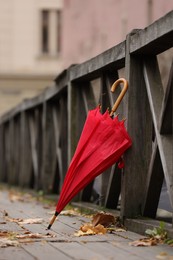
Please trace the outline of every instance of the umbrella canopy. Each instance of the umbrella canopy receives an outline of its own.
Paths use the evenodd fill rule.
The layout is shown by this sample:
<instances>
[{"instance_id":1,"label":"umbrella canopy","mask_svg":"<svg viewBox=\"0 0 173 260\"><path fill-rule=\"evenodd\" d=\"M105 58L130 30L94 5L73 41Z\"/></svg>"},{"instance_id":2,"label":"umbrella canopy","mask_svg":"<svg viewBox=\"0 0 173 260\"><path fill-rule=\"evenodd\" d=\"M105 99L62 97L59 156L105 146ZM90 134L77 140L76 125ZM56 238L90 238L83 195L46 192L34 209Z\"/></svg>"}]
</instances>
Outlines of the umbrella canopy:
<instances>
[{"instance_id":1,"label":"umbrella canopy","mask_svg":"<svg viewBox=\"0 0 173 260\"><path fill-rule=\"evenodd\" d=\"M111 118L115 110L116 110L128 87L126 79L118 79L113 85L111 90L114 91L118 84L122 82L124 83L124 88L112 109L110 115L107 110L104 114L100 114L100 108L98 107L90 111L89 111L84 127L75 152L66 174L55 213L48 227L49 230L56 217L62 210L78 192L88 185L93 179L103 172L108 168L118 161L125 151L131 146L132 142L126 130L124 125L124 121L119 121L118 116Z\"/></svg>"}]
</instances>

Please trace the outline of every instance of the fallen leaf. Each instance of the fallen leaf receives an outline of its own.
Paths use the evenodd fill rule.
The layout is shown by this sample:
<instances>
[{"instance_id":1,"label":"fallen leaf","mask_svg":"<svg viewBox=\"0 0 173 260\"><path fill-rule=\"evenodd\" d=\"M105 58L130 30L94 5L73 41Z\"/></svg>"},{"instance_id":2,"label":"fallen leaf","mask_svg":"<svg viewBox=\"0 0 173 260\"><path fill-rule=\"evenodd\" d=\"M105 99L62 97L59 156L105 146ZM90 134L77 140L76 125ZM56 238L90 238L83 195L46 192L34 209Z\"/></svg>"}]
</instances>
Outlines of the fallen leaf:
<instances>
[{"instance_id":1,"label":"fallen leaf","mask_svg":"<svg viewBox=\"0 0 173 260\"><path fill-rule=\"evenodd\" d=\"M93 226L95 226L99 224L103 225L105 227L109 227L107 226L114 225L115 223L115 218L112 214L108 213L100 212L93 216L93 218L92 222Z\"/></svg>"},{"instance_id":2,"label":"fallen leaf","mask_svg":"<svg viewBox=\"0 0 173 260\"><path fill-rule=\"evenodd\" d=\"M129 245L137 247L140 246L153 246L158 244L158 241L156 239L152 238L143 238L138 240L137 240L129 243Z\"/></svg>"},{"instance_id":3,"label":"fallen leaf","mask_svg":"<svg viewBox=\"0 0 173 260\"><path fill-rule=\"evenodd\" d=\"M167 259L168 254L165 252L161 252L160 254L156 256L156 258L161 259Z\"/></svg>"},{"instance_id":4,"label":"fallen leaf","mask_svg":"<svg viewBox=\"0 0 173 260\"><path fill-rule=\"evenodd\" d=\"M79 209L77 209L73 208L75 209L64 210L60 213L61 215L70 216L79 216L82 214L77 210Z\"/></svg>"},{"instance_id":5,"label":"fallen leaf","mask_svg":"<svg viewBox=\"0 0 173 260\"><path fill-rule=\"evenodd\" d=\"M8 194L9 198L10 201L13 202L17 201L24 202L32 201L34 199L32 195L27 193L24 194L18 191L12 190L10 190Z\"/></svg>"},{"instance_id":6,"label":"fallen leaf","mask_svg":"<svg viewBox=\"0 0 173 260\"><path fill-rule=\"evenodd\" d=\"M106 231L113 232L126 232L126 229L124 228L115 228L117 227L113 228L115 227L111 227L106 229L108 230Z\"/></svg>"},{"instance_id":7,"label":"fallen leaf","mask_svg":"<svg viewBox=\"0 0 173 260\"><path fill-rule=\"evenodd\" d=\"M170 255L165 252L161 252L160 254L155 257L158 259L169 260L173 260L173 255Z\"/></svg>"},{"instance_id":8,"label":"fallen leaf","mask_svg":"<svg viewBox=\"0 0 173 260\"><path fill-rule=\"evenodd\" d=\"M77 233L76 231L74 235L78 237L80 236L93 235L100 234L104 234L108 231L107 230L103 225L99 224L97 226L93 226L93 224L89 223L87 223L83 225Z\"/></svg>"},{"instance_id":9,"label":"fallen leaf","mask_svg":"<svg viewBox=\"0 0 173 260\"><path fill-rule=\"evenodd\" d=\"M10 222L18 223L24 220L20 218L11 218L7 216L8 217L5 217L6 220Z\"/></svg>"},{"instance_id":10,"label":"fallen leaf","mask_svg":"<svg viewBox=\"0 0 173 260\"><path fill-rule=\"evenodd\" d=\"M23 219L17 222L20 224L20 223L23 224L40 224L44 221L43 220L42 218L37 218L31 219L32 218L28 219Z\"/></svg>"},{"instance_id":11,"label":"fallen leaf","mask_svg":"<svg viewBox=\"0 0 173 260\"><path fill-rule=\"evenodd\" d=\"M45 234L37 233L28 233L30 234L26 234L16 235L16 238L20 239L35 238L35 239L38 238L36 239L40 238L38 239L43 238L52 238L57 236L49 233Z\"/></svg>"},{"instance_id":12,"label":"fallen leaf","mask_svg":"<svg viewBox=\"0 0 173 260\"><path fill-rule=\"evenodd\" d=\"M12 231L8 231L4 230L5 231L0 231L0 238L3 238L14 239L16 235L16 233Z\"/></svg>"},{"instance_id":13,"label":"fallen leaf","mask_svg":"<svg viewBox=\"0 0 173 260\"><path fill-rule=\"evenodd\" d=\"M19 244L19 242L15 240L11 240L7 238L0 238L0 247L3 248L10 246L18 246Z\"/></svg>"},{"instance_id":14,"label":"fallen leaf","mask_svg":"<svg viewBox=\"0 0 173 260\"><path fill-rule=\"evenodd\" d=\"M0 231L0 237L4 237L9 236L9 232L7 231Z\"/></svg>"},{"instance_id":15,"label":"fallen leaf","mask_svg":"<svg viewBox=\"0 0 173 260\"><path fill-rule=\"evenodd\" d=\"M44 221L43 220L42 218L36 218L30 219L32 218L29 219L15 218L6 217L6 221L7 220L10 222L14 222L20 224L40 224Z\"/></svg>"}]
</instances>

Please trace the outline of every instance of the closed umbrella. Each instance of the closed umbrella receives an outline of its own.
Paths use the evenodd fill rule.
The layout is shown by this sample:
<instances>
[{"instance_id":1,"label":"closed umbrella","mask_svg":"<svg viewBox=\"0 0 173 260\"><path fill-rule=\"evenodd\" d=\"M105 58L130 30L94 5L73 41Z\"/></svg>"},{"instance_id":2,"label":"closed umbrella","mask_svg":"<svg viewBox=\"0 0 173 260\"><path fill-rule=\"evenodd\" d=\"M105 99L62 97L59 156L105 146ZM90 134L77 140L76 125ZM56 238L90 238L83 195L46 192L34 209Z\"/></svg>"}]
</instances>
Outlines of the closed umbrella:
<instances>
[{"instance_id":1,"label":"closed umbrella","mask_svg":"<svg viewBox=\"0 0 173 260\"><path fill-rule=\"evenodd\" d=\"M71 200L75 195L85 187L96 177L119 160L126 150L131 146L132 142L127 132L123 121L119 121L118 116L112 118L114 112L115 112L128 88L128 84L126 80L120 77L112 86L111 91L113 92L120 83L124 83L124 87L113 107L109 115L108 111L101 115L100 106L90 111L89 112L80 138L74 155L67 171L62 188L58 202L56 208L55 213L49 224L48 229L50 229L53 223L58 215L63 209Z\"/></svg>"}]
</instances>

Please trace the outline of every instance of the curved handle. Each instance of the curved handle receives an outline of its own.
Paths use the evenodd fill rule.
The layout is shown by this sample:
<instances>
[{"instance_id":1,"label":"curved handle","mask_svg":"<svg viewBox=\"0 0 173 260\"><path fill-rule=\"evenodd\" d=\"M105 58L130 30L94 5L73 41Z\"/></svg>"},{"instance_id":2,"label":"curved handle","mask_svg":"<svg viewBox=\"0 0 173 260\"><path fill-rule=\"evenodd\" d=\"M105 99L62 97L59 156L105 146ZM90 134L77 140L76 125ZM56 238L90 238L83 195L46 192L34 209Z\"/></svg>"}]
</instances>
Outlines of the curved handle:
<instances>
[{"instance_id":1,"label":"curved handle","mask_svg":"<svg viewBox=\"0 0 173 260\"><path fill-rule=\"evenodd\" d=\"M111 92L114 92L117 87L120 83L124 83L124 86L121 92L112 108L111 113L110 111L110 116L112 116L114 112L115 112L119 105L126 92L128 88L128 84L127 80L126 80L123 78L119 78L118 80L114 82L111 88Z\"/></svg>"}]
</instances>

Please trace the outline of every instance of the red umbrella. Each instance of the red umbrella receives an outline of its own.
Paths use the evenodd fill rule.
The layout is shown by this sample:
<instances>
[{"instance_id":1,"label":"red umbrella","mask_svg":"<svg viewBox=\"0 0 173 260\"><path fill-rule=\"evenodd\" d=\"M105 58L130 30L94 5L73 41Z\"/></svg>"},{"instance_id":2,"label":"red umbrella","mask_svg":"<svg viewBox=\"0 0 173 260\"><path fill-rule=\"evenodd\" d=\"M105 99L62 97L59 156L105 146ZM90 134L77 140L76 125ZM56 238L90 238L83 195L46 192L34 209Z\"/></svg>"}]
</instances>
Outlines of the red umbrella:
<instances>
[{"instance_id":1,"label":"red umbrella","mask_svg":"<svg viewBox=\"0 0 173 260\"><path fill-rule=\"evenodd\" d=\"M100 112L100 108L98 107L93 110L89 111L81 136L74 155L67 171L64 181L55 213L48 227L49 230L58 215L62 210L76 194L86 186L96 177L107 169L120 159L124 152L130 147L132 143L130 138L126 130L124 125L124 121L119 121L118 116L111 118L111 117L116 110L124 95L127 90L128 86L126 79L121 78L116 81L112 86L111 91L113 92L120 82L124 83L123 89L114 105L110 114L106 111L103 115Z\"/></svg>"}]
</instances>

